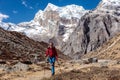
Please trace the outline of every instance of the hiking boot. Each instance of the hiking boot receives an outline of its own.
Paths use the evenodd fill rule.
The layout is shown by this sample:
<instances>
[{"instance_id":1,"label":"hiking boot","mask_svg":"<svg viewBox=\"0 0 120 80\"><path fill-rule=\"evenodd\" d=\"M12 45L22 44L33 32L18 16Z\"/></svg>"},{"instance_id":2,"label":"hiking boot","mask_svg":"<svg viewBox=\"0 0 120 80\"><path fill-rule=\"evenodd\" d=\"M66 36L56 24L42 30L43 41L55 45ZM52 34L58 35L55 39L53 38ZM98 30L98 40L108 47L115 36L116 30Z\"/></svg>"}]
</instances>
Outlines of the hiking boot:
<instances>
[{"instance_id":1,"label":"hiking boot","mask_svg":"<svg viewBox=\"0 0 120 80\"><path fill-rule=\"evenodd\" d=\"M52 75L53 77L55 73L52 73Z\"/></svg>"}]
</instances>

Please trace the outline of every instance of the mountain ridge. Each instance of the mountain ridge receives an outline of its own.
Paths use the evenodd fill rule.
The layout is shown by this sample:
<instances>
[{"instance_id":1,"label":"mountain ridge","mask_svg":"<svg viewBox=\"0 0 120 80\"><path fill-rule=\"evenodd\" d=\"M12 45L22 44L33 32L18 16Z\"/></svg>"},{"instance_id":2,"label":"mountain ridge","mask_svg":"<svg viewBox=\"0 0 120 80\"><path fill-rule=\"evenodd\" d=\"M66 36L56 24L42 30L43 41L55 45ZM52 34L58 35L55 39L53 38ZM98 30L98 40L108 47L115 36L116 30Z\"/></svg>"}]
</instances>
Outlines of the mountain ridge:
<instances>
[{"instance_id":1,"label":"mountain ridge","mask_svg":"<svg viewBox=\"0 0 120 80\"><path fill-rule=\"evenodd\" d=\"M83 7L73 4L61 7L59 7L53 4L49 3L48 4L44 10L39 10L35 15L34 19L29 22L24 22L17 24L18 25L12 24L10 25L3 22L3 28L6 30L12 31L16 31L24 34L28 36L28 37L33 39L37 41L43 41L48 43L51 39L55 44L57 46L60 50L60 48L62 44L63 43L67 41L70 35L77 26L79 22L79 20L81 17L82 16L88 12L88 10L85 10ZM55 9L53 8L49 9L49 7L55 7Z\"/></svg>"}]
</instances>

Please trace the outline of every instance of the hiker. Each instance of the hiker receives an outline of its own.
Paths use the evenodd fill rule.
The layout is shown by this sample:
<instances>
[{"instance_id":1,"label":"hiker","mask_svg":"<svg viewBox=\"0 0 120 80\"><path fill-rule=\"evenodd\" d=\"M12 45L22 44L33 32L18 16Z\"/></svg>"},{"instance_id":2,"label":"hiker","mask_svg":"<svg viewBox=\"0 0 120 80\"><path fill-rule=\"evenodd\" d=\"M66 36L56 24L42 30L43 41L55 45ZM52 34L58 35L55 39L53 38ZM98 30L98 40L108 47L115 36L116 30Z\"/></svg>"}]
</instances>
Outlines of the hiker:
<instances>
[{"instance_id":1,"label":"hiker","mask_svg":"<svg viewBox=\"0 0 120 80\"><path fill-rule=\"evenodd\" d=\"M58 56L56 50L56 48L55 48L53 43L51 42L50 42L48 47L46 51L46 57L48 57L48 61L51 65L51 67L52 77L55 73L55 69L54 64L55 66L55 61L58 60Z\"/></svg>"}]
</instances>

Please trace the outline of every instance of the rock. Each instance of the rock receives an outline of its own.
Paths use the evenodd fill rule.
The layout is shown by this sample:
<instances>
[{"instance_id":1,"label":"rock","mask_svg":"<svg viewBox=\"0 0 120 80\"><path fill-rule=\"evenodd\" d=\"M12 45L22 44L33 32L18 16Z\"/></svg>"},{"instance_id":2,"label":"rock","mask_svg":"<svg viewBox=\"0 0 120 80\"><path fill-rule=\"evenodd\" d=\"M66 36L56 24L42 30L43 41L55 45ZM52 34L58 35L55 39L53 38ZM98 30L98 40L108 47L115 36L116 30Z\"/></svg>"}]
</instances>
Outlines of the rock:
<instances>
[{"instance_id":1,"label":"rock","mask_svg":"<svg viewBox=\"0 0 120 80\"><path fill-rule=\"evenodd\" d=\"M117 61L117 64L120 64L120 61Z\"/></svg>"},{"instance_id":2,"label":"rock","mask_svg":"<svg viewBox=\"0 0 120 80\"><path fill-rule=\"evenodd\" d=\"M22 71L26 71L30 69L30 67L26 64L24 64L20 62L18 62L18 63L14 65L10 65L4 68L5 71L8 72L13 72Z\"/></svg>"},{"instance_id":3,"label":"rock","mask_svg":"<svg viewBox=\"0 0 120 80\"><path fill-rule=\"evenodd\" d=\"M98 62L98 59L96 58L90 58L88 59L89 63L94 63Z\"/></svg>"},{"instance_id":4,"label":"rock","mask_svg":"<svg viewBox=\"0 0 120 80\"><path fill-rule=\"evenodd\" d=\"M13 68L10 66L4 69L4 71L6 71L8 73L13 72Z\"/></svg>"},{"instance_id":5,"label":"rock","mask_svg":"<svg viewBox=\"0 0 120 80\"><path fill-rule=\"evenodd\" d=\"M108 60L103 60L98 63L100 63L100 67L104 68L108 67L108 65L110 61Z\"/></svg>"},{"instance_id":6,"label":"rock","mask_svg":"<svg viewBox=\"0 0 120 80\"><path fill-rule=\"evenodd\" d=\"M89 64L89 61L85 60L83 60L83 64Z\"/></svg>"},{"instance_id":7,"label":"rock","mask_svg":"<svg viewBox=\"0 0 120 80\"><path fill-rule=\"evenodd\" d=\"M0 70L2 71L6 70L7 66L8 65L2 64L0 64Z\"/></svg>"}]
</instances>

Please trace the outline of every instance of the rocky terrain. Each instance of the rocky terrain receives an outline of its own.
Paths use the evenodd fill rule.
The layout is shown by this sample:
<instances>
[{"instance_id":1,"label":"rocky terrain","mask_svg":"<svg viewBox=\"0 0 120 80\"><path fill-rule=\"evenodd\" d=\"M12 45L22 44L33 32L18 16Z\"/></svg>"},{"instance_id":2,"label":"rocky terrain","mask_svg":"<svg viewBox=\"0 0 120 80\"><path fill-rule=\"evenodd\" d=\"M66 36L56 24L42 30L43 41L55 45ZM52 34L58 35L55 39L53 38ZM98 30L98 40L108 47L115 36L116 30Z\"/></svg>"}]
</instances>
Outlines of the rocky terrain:
<instances>
[{"instance_id":1,"label":"rocky terrain","mask_svg":"<svg viewBox=\"0 0 120 80\"><path fill-rule=\"evenodd\" d=\"M35 55L34 54L38 55L40 60L43 60L44 53L46 48L47 48L47 44L46 44L42 42L38 42L31 39L20 33L16 32L9 31L3 30L1 27L0 30L0 59L5 60L18 60L20 59L25 60L23 59L28 60L30 59L30 54L31 54Z\"/></svg>"},{"instance_id":2,"label":"rocky terrain","mask_svg":"<svg viewBox=\"0 0 120 80\"><path fill-rule=\"evenodd\" d=\"M36 65L36 64L27 65L22 63L18 63L12 66L6 65L7 69L3 70L4 69L0 67L0 75L1 73L0 78L2 80L34 80L32 79L37 80L57 80L55 79L60 80L84 80L82 79L87 80L120 80L120 63L117 63L120 61L114 60L98 60L98 62L96 63L89 63L88 60L84 60L80 59L82 60L72 60L68 61L60 60L59 62L59 66L56 62L56 68L56 72L55 76L51 77L50 65L46 63L42 62Z\"/></svg>"},{"instance_id":3,"label":"rocky terrain","mask_svg":"<svg viewBox=\"0 0 120 80\"><path fill-rule=\"evenodd\" d=\"M22 79L22 80L26 80L24 79L23 79L25 75L26 74L28 75L27 73L32 73L36 71L42 71L44 69L45 65L45 51L48 46L48 44L47 43L35 41L29 38L25 35L24 34L13 31L7 31L1 28L0 29L0 78L1 76L0 80L12 80L16 78L17 76L17 79L15 80L18 80L18 76L20 77L21 75ZM66 60L70 59L70 58L62 54L61 53L59 50L57 50L59 58L59 60ZM26 73L25 74L24 74L22 73Z\"/></svg>"},{"instance_id":4,"label":"rocky terrain","mask_svg":"<svg viewBox=\"0 0 120 80\"><path fill-rule=\"evenodd\" d=\"M77 59L81 57L83 55L91 51L95 50L108 40L116 35L120 30L119 26L120 24L120 15L119 15L120 13L118 9L119 9L119 5L117 5L114 7L115 4L114 5L114 1L110 0L106 0L106 2L103 1L105 0L101 1L97 8L96 9L91 11L83 16L82 17L80 20L78 25L70 36L68 41L62 45L62 49L61 49L63 53L72 57L73 58ZM119 1L117 1L115 2L116 4L120 4ZM104 10L104 8L107 4L107 6ZM108 6L107 3L110 3ZM106 3L106 5L103 4ZM113 7L111 7L112 5Z\"/></svg>"}]
</instances>

